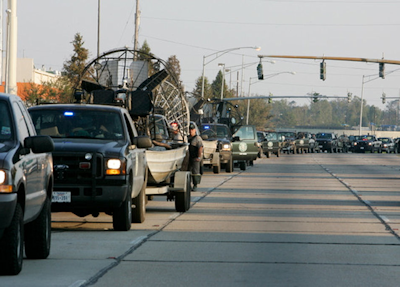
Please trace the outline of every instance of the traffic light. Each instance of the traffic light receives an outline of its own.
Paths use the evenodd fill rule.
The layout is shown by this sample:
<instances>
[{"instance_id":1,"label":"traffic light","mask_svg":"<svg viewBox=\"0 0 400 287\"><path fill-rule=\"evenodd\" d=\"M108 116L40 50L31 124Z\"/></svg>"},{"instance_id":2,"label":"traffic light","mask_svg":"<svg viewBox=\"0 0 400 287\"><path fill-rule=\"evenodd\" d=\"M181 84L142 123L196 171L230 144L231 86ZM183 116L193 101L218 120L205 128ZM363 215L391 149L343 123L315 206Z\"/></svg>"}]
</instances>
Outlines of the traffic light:
<instances>
[{"instance_id":1,"label":"traffic light","mask_svg":"<svg viewBox=\"0 0 400 287\"><path fill-rule=\"evenodd\" d=\"M319 100L317 95L314 95L313 98L313 102L315 103L319 101L317 100Z\"/></svg>"},{"instance_id":2,"label":"traffic light","mask_svg":"<svg viewBox=\"0 0 400 287\"><path fill-rule=\"evenodd\" d=\"M382 93L382 104L385 104L386 102L386 94L384 93Z\"/></svg>"},{"instance_id":3,"label":"traffic light","mask_svg":"<svg viewBox=\"0 0 400 287\"><path fill-rule=\"evenodd\" d=\"M347 100L349 104L351 101L352 93L348 92L347 96Z\"/></svg>"},{"instance_id":4,"label":"traffic light","mask_svg":"<svg viewBox=\"0 0 400 287\"><path fill-rule=\"evenodd\" d=\"M263 67L261 61L260 62L257 67L258 80L262 80L264 79L263 72Z\"/></svg>"},{"instance_id":5,"label":"traffic light","mask_svg":"<svg viewBox=\"0 0 400 287\"><path fill-rule=\"evenodd\" d=\"M326 77L326 64L323 60L320 64L320 79L324 81L325 81Z\"/></svg>"},{"instance_id":6,"label":"traffic light","mask_svg":"<svg viewBox=\"0 0 400 287\"><path fill-rule=\"evenodd\" d=\"M272 104L272 95L273 97L272 93L269 93L268 103L271 104Z\"/></svg>"},{"instance_id":7,"label":"traffic light","mask_svg":"<svg viewBox=\"0 0 400 287\"><path fill-rule=\"evenodd\" d=\"M384 63L379 63L379 77L382 77L380 78L385 79L385 68Z\"/></svg>"}]
</instances>

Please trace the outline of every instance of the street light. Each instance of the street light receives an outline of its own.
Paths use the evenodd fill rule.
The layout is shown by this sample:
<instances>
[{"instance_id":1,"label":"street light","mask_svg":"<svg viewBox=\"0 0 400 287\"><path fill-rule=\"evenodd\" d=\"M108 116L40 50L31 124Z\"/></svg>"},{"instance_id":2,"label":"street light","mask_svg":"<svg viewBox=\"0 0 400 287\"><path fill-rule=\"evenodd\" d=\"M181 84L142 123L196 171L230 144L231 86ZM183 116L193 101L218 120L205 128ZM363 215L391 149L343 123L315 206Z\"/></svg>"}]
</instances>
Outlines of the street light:
<instances>
[{"instance_id":1,"label":"street light","mask_svg":"<svg viewBox=\"0 0 400 287\"><path fill-rule=\"evenodd\" d=\"M276 76L282 74L288 73L294 75L297 73L293 71L286 71L284 72L280 72L267 75L264 76L264 80L268 79ZM264 81L262 80L258 80L257 82L251 83L251 80L254 79L258 79L258 77L252 77L254 78L249 78L249 84L248 97L250 97L250 88L252 84L258 83L262 81ZM248 98L247 105L247 110L246 121L246 125L248 124L249 118L250 98L249 100Z\"/></svg>"},{"instance_id":2,"label":"street light","mask_svg":"<svg viewBox=\"0 0 400 287\"><path fill-rule=\"evenodd\" d=\"M364 88L364 84L372 81L377 79L382 76L380 75L377 77L365 81L365 78L369 78L373 76L375 76L375 74L371 75L363 75L362 80L361 97L360 117L359 122L359 134L361 137L362 123L363 105L363 98ZM400 68L393 70L385 74L387 75L399 70L400 70Z\"/></svg>"},{"instance_id":3,"label":"street light","mask_svg":"<svg viewBox=\"0 0 400 287\"><path fill-rule=\"evenodd\" d=\"M262 49L261 48L257 46L253 47L239 47L227 49L215 52L211 54L203 56L203 61L202 78L202 82L201 97L203 100L204 96L204 84L205 78L204 80L205 74L205 66L211 62L225 54L235 50L244 49L248 49L246 48L253 49L254 49L258 51ZM215 56L214 58L207 62L206 63L206 58L216 55Z\"/></svg>"},{"instance_id":4,"label":"street light","mask_svg":"<svg viewBox=\"0 0 400 287\"><path fill-rule=\"evenodd\" d=\"M223 67L222 70L222 79L221 90L221 94L220 98L222 102L223 98L224 85L225 71L225 64L223 63L219 63L218 65L219 67Z\"/></svg>"}]
</instances>

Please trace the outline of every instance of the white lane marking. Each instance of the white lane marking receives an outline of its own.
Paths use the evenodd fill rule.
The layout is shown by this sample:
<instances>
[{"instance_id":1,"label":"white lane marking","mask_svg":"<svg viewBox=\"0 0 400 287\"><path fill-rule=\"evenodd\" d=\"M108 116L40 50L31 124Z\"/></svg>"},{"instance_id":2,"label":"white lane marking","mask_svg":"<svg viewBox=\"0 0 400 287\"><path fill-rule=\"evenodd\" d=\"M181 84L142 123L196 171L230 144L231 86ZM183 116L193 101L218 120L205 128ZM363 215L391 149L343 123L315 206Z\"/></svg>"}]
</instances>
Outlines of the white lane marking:
<instances>
[{"instance_id":1,"label":"white lane marking","mask_svg":"<svg viewBox=\"0 0 400 287\"><path fill-rule=\"evenodd\" d=\"M148 236L143 236L139 237L129 243L132 245L137 245L141 243L148 238L146 237Z\"/></svg>"},{"instance_id":2,"label":"white lane marking","mask_svg":"<svg viewBox=\"0 0 400 287\"><path fill-rule=\"evenodd\" d=\"M79 280L75 282L71 285L68 287L77 287L81 286L86 283L86 280Z\"/></svg>"}]
</instances>

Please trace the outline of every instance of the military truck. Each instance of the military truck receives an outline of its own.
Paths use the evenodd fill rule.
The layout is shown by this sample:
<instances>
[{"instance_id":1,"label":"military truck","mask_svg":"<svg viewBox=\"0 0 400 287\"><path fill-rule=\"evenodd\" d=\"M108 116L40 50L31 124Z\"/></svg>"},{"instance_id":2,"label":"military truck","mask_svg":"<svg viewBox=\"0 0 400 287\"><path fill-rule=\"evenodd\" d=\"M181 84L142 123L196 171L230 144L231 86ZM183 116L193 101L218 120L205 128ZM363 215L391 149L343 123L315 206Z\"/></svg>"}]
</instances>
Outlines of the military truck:
<instances>
[{"instance_id":1,"label":"military truck","mask_svg":"<svg viewBox=\"0 0 400 287\"><path fill-rule=\"evenodd\" d=\"M221 169L225 169L229 173L233 171L233 166L232 143L232 136L229 129L227 125L215 123L202 123L200 127L200 134L203 139L204 151L204 156L203 165L213 168L213 173L219 173Z\"/></svg>"},{"instance_id":2,"label":"military truck","mask_svg":"<svg viewBox=\"0 0 400 287\"><path fill-rule=\"evenodd\" d=\"M276 132L268 132L266 136L266 141L263 142L263 151L267 158L271 158L271 154L275 154L278 158L281 154L281 151L283 147L285 141L285 137L280 133Z\"/></svg>"},{"instance_id":3,"label":"military truck","mask_svg":"<svg viewBox=\"0 0 400 287\"><path fill-rule=\"evenodd\" d=\"M244 125L239 127L233 135L232 149L233 155L233 159L236 164L238 164L241 170L246 170L246 167L253 164L253 161L257 159L259 151L259 145L257 136L256 127L252 125Z\"/></svg>"}]
</instances>

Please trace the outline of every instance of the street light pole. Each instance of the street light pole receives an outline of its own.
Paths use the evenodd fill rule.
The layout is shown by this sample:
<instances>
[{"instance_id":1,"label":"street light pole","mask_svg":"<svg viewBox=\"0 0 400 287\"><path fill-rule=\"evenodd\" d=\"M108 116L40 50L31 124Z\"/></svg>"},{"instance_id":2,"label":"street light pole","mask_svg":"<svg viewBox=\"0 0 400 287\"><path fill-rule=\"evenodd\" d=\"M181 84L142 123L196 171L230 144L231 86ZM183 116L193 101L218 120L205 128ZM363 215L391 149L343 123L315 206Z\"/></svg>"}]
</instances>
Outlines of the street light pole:
<instances>
[{"instance_id":1,"label":"street light pole","mask_svg":"<svg viewBox=\"0 0 400 287\"><path fill-rule=\"evenodd\" d=\"M274 77L278 75L286 73L289 73L293 75L297 74L293 71L286 71L284 72L280 72L267 75L264 76L264 80L270 78ZM248 99L247 102L247 110L246 121L246 125L247 125L249 121L250 103L250 99ZM250 87L252 83L251 84L251 79L254 79L258 77L252 77L254 78L249 78L249 84L248 97L250 97ZM253 84L261 82L262 80L258 81L253 83Z\"/></svg>"},{"instance_id":2,"label":"street light pole","mask_svg":"<svg viewBox=\"0 0 400 287\"><path fill-rule=\"evenodd\" d=\"M218 66L222 66L223 67L222 72L222 79L221 90L221 94L220 98L222 102L223 98L224 85L225 71L225 64L223 63L219 63Z\"/></svg>"},{"instance_id":3,"label":"street light pole","mask_svg":"<svg viewBox=\"0 0 400 287\"><path fill-rule=\"evenodd\" d=\"M250 48L258 51L262 48L255 46L257 47L240 47L232 48L215 52L211 54L204 56L203 57L203 62L202 77L202 81L201 98L204 98L204 94L205 76L205 66L211 62L225 54L235 50ZM206 63L206 58L212 56L215 55L215 57L209 61L207 62Z\"/></svg>"}]
</instances>

